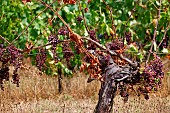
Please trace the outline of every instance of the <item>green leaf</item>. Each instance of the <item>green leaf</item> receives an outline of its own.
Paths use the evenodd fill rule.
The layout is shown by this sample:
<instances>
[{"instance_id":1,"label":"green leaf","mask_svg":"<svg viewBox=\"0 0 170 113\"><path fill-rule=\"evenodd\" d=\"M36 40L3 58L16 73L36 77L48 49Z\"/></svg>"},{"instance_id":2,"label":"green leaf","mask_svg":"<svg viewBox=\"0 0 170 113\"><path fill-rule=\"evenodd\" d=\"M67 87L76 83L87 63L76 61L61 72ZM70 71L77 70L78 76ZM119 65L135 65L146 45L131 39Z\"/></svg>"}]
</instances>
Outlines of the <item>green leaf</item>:
<instances>
[{"instance_id":1,"label":"green leaf","mask_svg":"<svg viewBox=\"0 0 170 113\"><path fill-rule=\"evenodd\" d=\"M138 58L140 62L142 62L144 57L142 54L143 53L139 53L137 54L137 58Z\"/></svg>"}]
</instances>

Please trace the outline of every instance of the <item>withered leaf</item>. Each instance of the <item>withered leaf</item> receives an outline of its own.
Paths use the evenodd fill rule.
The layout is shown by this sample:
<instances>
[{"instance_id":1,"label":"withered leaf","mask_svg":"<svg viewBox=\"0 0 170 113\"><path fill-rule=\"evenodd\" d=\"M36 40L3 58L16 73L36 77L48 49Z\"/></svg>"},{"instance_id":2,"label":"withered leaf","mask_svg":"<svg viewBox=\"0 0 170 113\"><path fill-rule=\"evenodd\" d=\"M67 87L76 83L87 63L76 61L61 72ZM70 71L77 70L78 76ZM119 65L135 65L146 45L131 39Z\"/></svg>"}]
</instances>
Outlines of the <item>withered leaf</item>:
<instances>
[{"instance_id":1,"label":"withered leaf","mask_svg":"<svg viewBox=\"0 0 170 113\"><path fill-rule=\"evenodd\" d=\"M31 0L22 0L22 3L25 4L28 2L31 2Z\"/></svg>"}]
</instances>

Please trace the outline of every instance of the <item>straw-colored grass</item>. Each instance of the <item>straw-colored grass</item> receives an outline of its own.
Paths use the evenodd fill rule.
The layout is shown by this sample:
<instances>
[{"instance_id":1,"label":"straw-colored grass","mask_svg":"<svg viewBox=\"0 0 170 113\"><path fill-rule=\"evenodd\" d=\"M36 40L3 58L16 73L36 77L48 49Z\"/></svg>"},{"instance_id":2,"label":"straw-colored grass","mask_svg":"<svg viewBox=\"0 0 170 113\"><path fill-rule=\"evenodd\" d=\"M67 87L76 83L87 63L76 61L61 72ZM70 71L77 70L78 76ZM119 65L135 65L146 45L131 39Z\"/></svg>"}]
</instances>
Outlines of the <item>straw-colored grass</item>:
<instances>
[{"instance_id":1,"label":"straw-colored grass","mask_svg":"<svg viewBox=\"0 0 170 113\"><path fill-rule=\"evenodd\" d=\"M76 72L73 78L68 79L68 78L63 77L62 81L63 85L63 91L60 95L58 92L58 81L57 77L52 77L44 75L44 74L40 76L38 69L30 64L27 64L27 67L31 67L27 70L25 69L19 70L20 80L20 86L18 87L10 82L5 82L4 87L5 87L4 91L0 91L0 113L92 113L97 103L98 96L98 92L100 88L100 84L97 80L90 83L87 83L88 76L82 73ZM128 103L123 103L121 96L116 96L113 108L114 113L170 113L170 76L166 75L163 81L163 85L161 90L156 93L151 95L149 100L145 100L142 95L140 98L132 94L129 98ZM170 63L167 63L166 66L169 67ZM12 67L10 73L10 75L12 71Z\"/></svg>"}]
</instances>

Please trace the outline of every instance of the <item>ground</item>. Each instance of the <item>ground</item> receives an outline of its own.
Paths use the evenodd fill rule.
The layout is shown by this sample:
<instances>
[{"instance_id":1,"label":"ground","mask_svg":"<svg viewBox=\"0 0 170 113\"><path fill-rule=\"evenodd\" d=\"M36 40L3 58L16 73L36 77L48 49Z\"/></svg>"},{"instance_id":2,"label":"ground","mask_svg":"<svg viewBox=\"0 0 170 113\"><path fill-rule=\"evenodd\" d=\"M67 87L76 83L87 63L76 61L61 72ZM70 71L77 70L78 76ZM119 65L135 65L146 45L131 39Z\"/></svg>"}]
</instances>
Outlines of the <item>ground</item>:
<instances>
[{"instance_id":1,"label":"ground","mask_svg":"<svg viewBox=\"0 0 170 113\"><path fill-rule=\"evenodd\" d=\"M20 86L18 87L10 82L5 82L4 87L5 87L4 91L0 91L0 113L92 113L97 103L98 97L98 92L100 88L100 82L96 81L90 82L92 83L87 83L88 76L76 71L74 77L69 79L64 76L62 81L63 85L63 92L60 94L58 91L58 86L57 77L53 77L44 75L44 74L40 75L38 69L33 66L28 66L28 69L23 69L19 70L20 80ZM115 96L113 109L114 113L170 113L170 76L166 76L164 79L162 89L156 93L150 94L150 100L145 100L142 95L139 97L133 93L131 94L127 103L124 103L122 98L119 95ZM10 75L12 74L12 66L11 68Z\"/></svg>"}]
</instances>

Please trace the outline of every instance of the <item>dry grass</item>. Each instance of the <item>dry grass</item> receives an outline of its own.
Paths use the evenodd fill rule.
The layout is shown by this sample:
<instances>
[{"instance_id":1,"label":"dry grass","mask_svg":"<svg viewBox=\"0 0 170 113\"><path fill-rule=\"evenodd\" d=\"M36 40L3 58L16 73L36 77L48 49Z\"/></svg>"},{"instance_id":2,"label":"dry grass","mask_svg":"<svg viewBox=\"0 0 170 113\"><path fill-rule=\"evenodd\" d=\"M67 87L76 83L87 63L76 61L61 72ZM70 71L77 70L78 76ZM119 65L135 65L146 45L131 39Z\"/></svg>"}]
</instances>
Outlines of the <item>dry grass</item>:
<instances>
[{"instance_id":1,"label":"dry grass","mask_svg":"<svg viewBox=\"0 0 170 113\"><path fill-rule=\"evenodd\" d=\"M95 101L91 99L74 99L72 96L68 95L61 95L63 96L58 96L58 98L56 99L42 99L38 101L36 100L28 102L24 102L22 101L19 103L12 103L7 107L5 109L4 105L2 110L3 112L4 113L93 113L93 109L94 109L97 102L95 99ZM170 96L168 97L161 98L157 97L153 97L151 98L147 101L142 98L134 97L130 97L128 103L123 103L121 96L120 98L118 95L115 99L115 103L113 107L113 111L116 113L169 113L170 109Z\"/></svg>"},{"instance_id":2,"label":"dry grass","mask_svg":"<svg viewBox=\"0 0 170 113\"><path fill-rule=\"evenodd\" d=\"M62 83L63 81L63 93L61 94L58 93L58 81L56 77L49 77L45 75L40 76L38 70L34 66L30 66L29 70L19 70L20 80L20 87L16 87L15 85L10 82L6 82L4 85L6 90L2 91L0 89L0 113L92 113L94 108L97 103L98 93L100 87L100 83L96 81L89 83L87 81L88 76L77 72L74 77L69 79L63 78ZM122 98L118 96L114 99L115 103L113 109L115 113L170 113L170 76L166 76L163 82L163 89L159 91L159 92L155 94L151 94L151 98L147 101L142 98L144 97L130 96L128 103L123 104ZM170 63L166 63L167 67L170 65ZM28 67L31 64L27 64Z\"/></svg>"},{"instance_id":3,"label":"dry grass","mask_svg":"<svg viewBox=\"0 0 170 113\"><path fill-rule=\"evenodd\" d=\"M163 80L164 85L167 89L167 93L168 91L170 96L170 60L166 58L167 59L163 59L164 68L166 75L164 78L164 82Z\"/></svg>"}]
</instances>

